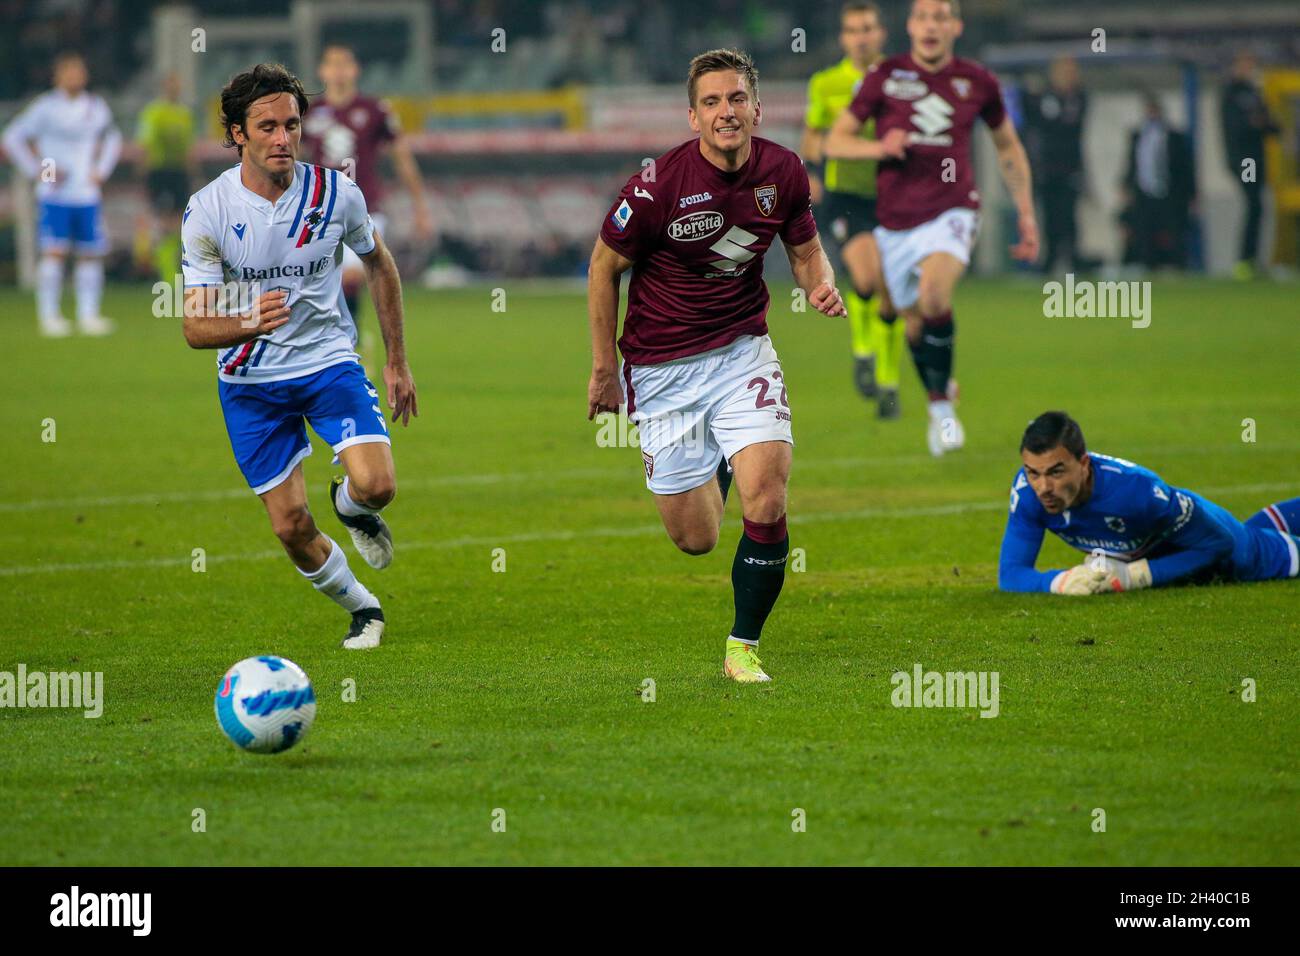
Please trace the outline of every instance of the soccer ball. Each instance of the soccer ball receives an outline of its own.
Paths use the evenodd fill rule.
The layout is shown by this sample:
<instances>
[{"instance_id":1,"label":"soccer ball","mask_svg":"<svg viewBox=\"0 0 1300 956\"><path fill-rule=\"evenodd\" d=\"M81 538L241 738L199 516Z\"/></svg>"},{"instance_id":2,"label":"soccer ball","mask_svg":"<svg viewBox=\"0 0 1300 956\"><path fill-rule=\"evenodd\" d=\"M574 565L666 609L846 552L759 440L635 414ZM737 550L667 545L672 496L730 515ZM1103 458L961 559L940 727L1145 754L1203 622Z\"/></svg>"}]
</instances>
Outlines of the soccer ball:
<instances>
[{"instance_id":1,"label":"soccer ball","mask_svg":"<svg viewBox=\"0 0 1300 956\"><path fill-rule=\"evenodd\" d=\"M303 670L291 661L277 656L265 655L241 660L227 671L215 695L214 708L218 724L229 739L239 748L256 753L276 753L289 749L307 733L315 719L316 699L312 684Z\"/></svg>"}]
</instances>

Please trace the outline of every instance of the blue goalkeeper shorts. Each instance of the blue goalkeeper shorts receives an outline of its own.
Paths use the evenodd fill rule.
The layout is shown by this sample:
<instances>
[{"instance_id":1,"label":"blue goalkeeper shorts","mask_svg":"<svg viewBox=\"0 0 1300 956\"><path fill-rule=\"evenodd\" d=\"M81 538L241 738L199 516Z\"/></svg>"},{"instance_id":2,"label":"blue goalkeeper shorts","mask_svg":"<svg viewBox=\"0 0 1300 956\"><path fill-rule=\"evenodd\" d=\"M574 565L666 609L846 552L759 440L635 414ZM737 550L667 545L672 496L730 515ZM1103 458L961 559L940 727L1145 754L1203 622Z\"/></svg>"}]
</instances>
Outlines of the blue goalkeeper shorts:
<instances>
[{"instance_id":1,"label":"blue goalkeeper shorts","mask_svg":"<svg viewBox=\"0 0 1300 956\"><path fill-rule=\"evenodd\" d=\"M253 492L260 495L283 483L303 459L311 453L306 424L337 453L352 445L368 442L391 443L377 392L360 365L350 360L302 377L261 383L218 382L219 396L235 460Z\"/></svg>"}]
</instances>

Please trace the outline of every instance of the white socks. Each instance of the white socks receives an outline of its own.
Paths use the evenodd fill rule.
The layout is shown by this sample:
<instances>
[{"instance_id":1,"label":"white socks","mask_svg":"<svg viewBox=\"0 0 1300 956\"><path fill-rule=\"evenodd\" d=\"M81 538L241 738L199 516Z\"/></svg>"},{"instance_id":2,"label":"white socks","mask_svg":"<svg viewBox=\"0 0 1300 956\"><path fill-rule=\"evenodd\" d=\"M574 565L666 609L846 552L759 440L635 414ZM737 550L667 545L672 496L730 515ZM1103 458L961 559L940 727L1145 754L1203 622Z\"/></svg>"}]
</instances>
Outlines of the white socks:
<instances>
[{"instance_id":1,"label":"white socks","mask_svg":"<svg viewBox=\"0 0 1300 956\"><path fill-rule=\"evenodd\" d=\"M64 266L63 259L46 255L39 260L36 272L36 296L39 321L44 325L51 325L60 317L60 304Z\"/></svg>"},{"instance_id":2,"label":"white socks","mask_svg":"<svg viewBox=\"0 0 1300 956\"><path fill-rule=\"evenodd\" d=\"M99 317L104 281L104 272L102 259L80 260L74 270L74 284L77 301L77 318L79 322L93 321Z\"/></svg>"},{"instance_id":3,"label":"white socks","mask_svg":"<svg viewBox=\"0 0 1300 956\"><path fill-rule=\"evenodd\" d=\"M362 515L373 515L379 513L379 509L371 508L354 500L350 493L350 479L345 477L336 499L336 507L339 513L345 516L354 517Z\"/></svg>"},{"instance_id":4,"label":"white socks","mask_svg":"<svg viewBox=\"0 0 1300 956\"><path fill-rule=\"evenodd\" d=\"M345 554L337 543L325 536L331 546L330 554L322 566L314 572L299 571L311 582L316 589L350 612L379 607L381 603L357 579L348 566Z\"/></svg>"}]
</instances>

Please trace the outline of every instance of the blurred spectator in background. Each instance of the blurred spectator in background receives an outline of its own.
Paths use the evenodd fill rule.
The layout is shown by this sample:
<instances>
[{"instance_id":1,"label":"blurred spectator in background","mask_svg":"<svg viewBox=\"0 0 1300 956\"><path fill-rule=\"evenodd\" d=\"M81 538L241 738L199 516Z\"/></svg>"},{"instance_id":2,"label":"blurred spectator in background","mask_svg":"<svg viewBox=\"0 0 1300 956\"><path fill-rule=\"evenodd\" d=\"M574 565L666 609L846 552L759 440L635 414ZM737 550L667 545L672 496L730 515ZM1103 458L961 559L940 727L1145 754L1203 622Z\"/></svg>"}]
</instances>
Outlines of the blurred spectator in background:
<instances>
[{"instance_id":1,"label":"blurred spectator in background","mask_svg":"<svg viewBox=\"0 0 1300 956\"><path fill-rule=\"evenodd\" d=\"M86 335L103 335L113 331L113 324L100 315L104 278L103 258L109 248L101 211L101 187L113 171L121 152L121 136L102 97L86 90L89 76L85 61L77 52L62 52L53 61L54 88L38 97L7 126L1 140L10 159L25 177L37 181L40 256L36 276L36 300L40 333L49 337L65 337L74 329L60 311L65 260L71 251L78 257L73 277L77 304L77 328Z\"/></svg>"},{"instance_id":2,"label":"blurred spectator in background","mask_svg":"<svg viewBox=\"0 0 1300 956\"><path fill-rule=\"evenodd\" d=\"M1042 267L1045 272L1052 272L1064 257L1066 271L1073 272L1079 269L1076 206L1085 186L1082 145L1082 134L1087 106L1087 95L1081 88L1076 60L1062 55L1051 64L1048 89L1040 94L1025 96L1024 103L1025 144L1029 154L1043 216L1045 251Z\"/></svg>"},{"instance_id":3,"label":"blurred spectator in background","mask_svg":"<svg viewBox=\"0 0 1300 956\"><path fill-rule=\"evenodd\" d=\"M1222 92L1221 113L1226 159L1230 174L1240 184L1246 204L1246 210L1235 273L1238 279L1252 279L1256 268L1266 180L1265 155L1265 138L1277 134L1280 129L1272 120L1256 82L1257 59L1250 53L1242 50L1234 59L1229 80Z\"/></svg>"},{"instance_id":4,"label":"blurred spectator in background","mask_svg":"<svg viewBox=\"0 0 1300 956\"><path fill-rule=\"evenodd\" d=\"M183 212L191 194L190 184L196 170L191 155L195 134L193 115L188 106L181 102L181 81L177 74L169 73L163 77L159 97L145 106L138 119L136 138L142 150L140 163L154 217L143 244L137 239L137 260L143 250L152 249L154 266L161 281L173 282L180 266L180 231Z\"/></svg>"},{"instance_id":5,"label":"blurred spectator in background","mask_svg":"<svg viewBox=\"0 0 1300 956\"><path fill-rule=\"evenodd\" d=\"M1187 261L1187 235L1196 192L1193 154L1187 135L1170 127L1158 98L1150 92L1144 96L1144 121L1131 135L1128 165L1124 181L1127 203L1122 218L1127 230L1125 263L1141 263L1149 269L1166 266L1182 269Z\"/></svg>"}]
</instances>

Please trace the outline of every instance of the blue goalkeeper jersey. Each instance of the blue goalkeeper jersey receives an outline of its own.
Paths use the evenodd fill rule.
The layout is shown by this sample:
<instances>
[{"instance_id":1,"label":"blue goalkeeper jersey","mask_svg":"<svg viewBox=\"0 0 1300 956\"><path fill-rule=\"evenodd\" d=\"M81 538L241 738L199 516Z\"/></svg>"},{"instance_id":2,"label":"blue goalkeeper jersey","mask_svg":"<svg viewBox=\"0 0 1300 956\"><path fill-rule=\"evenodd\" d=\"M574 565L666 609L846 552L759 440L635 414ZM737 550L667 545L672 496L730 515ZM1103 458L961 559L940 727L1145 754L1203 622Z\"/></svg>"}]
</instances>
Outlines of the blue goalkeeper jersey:
<instances>
[{"instance_id":1,"label":"blue goalkeeper jersey","mask_svg":"<svg viewBox=\"0 0 1300 956\"><path fill-rule=\"evenodd\" d=\"M1009 591L1049 591L1052 580L1063 568L1039 572L1034 566L1047 530L1069 545L1085 553L1099 552L1122 561L1148 559L1154 587L1208 572L1243 581L1294 577L1297 563L1296 539L1275 530L1248 527L1220 506L1191 491L1171 486L1150 470L1125 460L1092 452L1093 490L1087 503L1055 515L1046 512L1021 468L1015 476L1010 493L1010 510L999 561L999 588Z\"/></svg>"}]
</instances>

